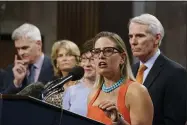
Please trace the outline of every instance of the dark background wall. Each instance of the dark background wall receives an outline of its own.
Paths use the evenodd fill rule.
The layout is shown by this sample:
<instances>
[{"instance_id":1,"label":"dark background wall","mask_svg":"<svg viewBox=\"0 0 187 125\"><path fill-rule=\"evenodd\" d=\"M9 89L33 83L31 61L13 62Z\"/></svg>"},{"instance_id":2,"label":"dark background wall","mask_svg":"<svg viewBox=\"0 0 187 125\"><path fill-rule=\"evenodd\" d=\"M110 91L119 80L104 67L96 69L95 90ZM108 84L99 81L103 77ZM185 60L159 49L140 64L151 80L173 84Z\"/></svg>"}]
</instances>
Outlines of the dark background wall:
<instances>
[{"instance_id":1,"label":"dark background wall","mask_svg":"<svg viewBox=\"0 0 187 125\"><path fill-rule=\"evenodd\" d=\"M129 52L130 58L132 57L131 55L130 46L128 40L128 30L127 25L129 21L130 17L131 19L133 15L132 11L133 9L133 3L129 1L123 2L125 1L120 1L116 2L112 1L110 2L100 2L100 13L99 20L100 18L99 25L99 31L109 31L114 32L121 36L125 43L126 43L128 52Z\"/></svg>"},{"instance_id":2,"label":"dark background wall","mask_svg":"<svg viewBox=\"0 0 187 125\"><path fill-rule=\"evenodd\" d=\"M34 24L39 27L44 38L44 52L49 55L50 55L52 44L57 40L64 39L68 39L73 41L80 47L86 40L90 39L94 36L101 31L109 31L118 33L125 41L128 46L127 29L126 25L130 17L132 17L132 2L108 2L104 1L102 2L96 1L92 2L74 1L75 2L69 1L64 2L62 1L59 2L2 2L1 5L5 4L6 8L3 13L1 21L1 28L0 26L1 35L5 33L10 35L14 29L25 22L29 22ZM1 55L0 59L4 60L6 56L6 61L0 61L0 67L6 67L9 63L13 62L15 50L11 49L9 56L3 55ZM10 47L13 48L13 42L7 40L6 43L8 42ZM5 44L5 41L1 40L2 46Z\"/></svg>"},{"instance_id":3,"label":"dark background wall","mask_svg":"<svg viewBox=\"0 0 187 125\"><path fill-rule=\"evenodd\" d=\"M78 1L74 2L70 1L62 2L63 1L59 2L58 1L57 26L58 24L57 31L57 39L68 39L73 41L79 46L87 40L91 38L98 32L99 22L99 9L100 3L98 2L87 2L89 1L84 2Z\"/></svg>"},{"instance_id":4,"label":"dark background wall","mask_svg":"<svg viewBox=\"0 0 187 125\"><path fill-rule=\"evenodd\" d=\"M13 62L15 52L13 43L10 38L12 31L20 25L26 22L32 23L39 27L43 36L44 40L44 44L43 48L45 53L50 56L52 46L55 41L61 39L68 39L73 41L79 46L87 40L91 38L101 31L109 31L118 33L124 40L127 45L128 50L131 57L130 47L128 41L128 30L127 26L129 19L142 13L150 13L155 15L162 23L165 29L166 34L161 47L161 51L167 55L167 56L183 65L185 68L187 65L187 9L187 2L160 2L120 1L119 2L113 1L77 1L43 2L38 2L34 1L30 2L13 2L6 1L0 3L0 67L6 67L8 64ZM9 34L9 40L5 40L1 39L3 34Z\"/></svg>"},{"instance_id":5,"label":"dark background wall","mask_svg":"<svg viewBox=\"0 0 187 125\"><path fill-rule=\"evenodd\" d=\"M103 31L108 31L118 33L124 40L127 44L129 52L130 52L128 38L128 32L127 25L128 21L132 16L132 2L108 2L104 1L100 2L82 2L78 1L80 2L58 2L58 17L57 23L58 21L58 28L57 26L58 32L57 31L58 37L58 39L69 39L77 43L79 46L87 40L90 39L95 36L98 32Z\"/></svg>"},{"instance_id":6,"label":"dark background wall","mask_svg":"<svg viewBox=\"0 0 187 125\"><path fill-rule=\"evenodd\" d=\"M161 2L146 2L145 5L145 12L148 12L152 14L156 15L163 25L165 29L165 36L161 46L161 49L163 53L172 59L178 62L185 67L187 67L187 2L186 2L179 1L181 2L174 1L166 2L159 1Z\"/></svg>"}]
</instances>

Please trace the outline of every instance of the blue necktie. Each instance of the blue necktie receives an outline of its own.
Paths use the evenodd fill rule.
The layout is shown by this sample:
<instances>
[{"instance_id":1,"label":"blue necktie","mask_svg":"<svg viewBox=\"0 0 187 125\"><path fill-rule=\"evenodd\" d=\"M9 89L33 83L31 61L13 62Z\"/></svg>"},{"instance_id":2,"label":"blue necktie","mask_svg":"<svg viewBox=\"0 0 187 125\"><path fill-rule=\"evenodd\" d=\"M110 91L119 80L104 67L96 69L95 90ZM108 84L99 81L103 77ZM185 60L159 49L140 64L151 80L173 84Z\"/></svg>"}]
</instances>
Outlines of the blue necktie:
<instances>
[{"instance_id":1,"label":"blue necktie","mask_svg":"<svg viewBox=\"0 0 187 125\"><path fill-rule=\"evenodd\" d=\"M28 77L28 81L27 84L30 84L34 82L35 71L35 67L32 63L30 66L29 64L29 69L30 73Z\"/></svg>"}]
</instances>

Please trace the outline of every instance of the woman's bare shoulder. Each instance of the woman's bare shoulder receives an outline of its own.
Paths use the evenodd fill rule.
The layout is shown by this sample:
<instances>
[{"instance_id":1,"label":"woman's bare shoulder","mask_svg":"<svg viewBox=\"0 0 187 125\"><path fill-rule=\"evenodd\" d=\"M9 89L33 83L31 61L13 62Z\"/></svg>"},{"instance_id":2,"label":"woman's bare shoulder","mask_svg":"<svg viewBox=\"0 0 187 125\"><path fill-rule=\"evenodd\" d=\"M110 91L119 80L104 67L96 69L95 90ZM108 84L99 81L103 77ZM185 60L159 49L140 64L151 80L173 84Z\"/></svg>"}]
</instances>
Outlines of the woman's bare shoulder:
<instances>
[{"instance_id":1,"label":"woman's bare shoulder","mask_svg":"<svg viewBox=\"0 0 187 125\"><path fill-rule=\"evenodd\" d=\"M143 85L137 82L132 82L129 86L128 91L131 92L135 93L136 92L145 92L146 91L147 93L147 88Z\"/></svg>"},{"instance_id":2,"label":"woman's bare shoulder","mask_svg":"<svg viewBox=\"0 0 187 125\"><path fill-rule=\"evenodd\" d=\"M134 82L130 84L127 91L127 96L130 98L128 99L132 98L136 99L137 98L141 98L147 96L149 96L147 89L145 86L139 83L135 82Z\"/></svg>"},{"instance_id":3,"label":"woman's bare shoulder","mask_svg":"<svg viewBox=\"0 0 187 125\"><path fill-rule=\"evenodd\" d=\"M93 87L90 92L88 96L88 104L90 102L93 97L94 97L98 90L98 88Z\"/></svg>"}]
</instances>

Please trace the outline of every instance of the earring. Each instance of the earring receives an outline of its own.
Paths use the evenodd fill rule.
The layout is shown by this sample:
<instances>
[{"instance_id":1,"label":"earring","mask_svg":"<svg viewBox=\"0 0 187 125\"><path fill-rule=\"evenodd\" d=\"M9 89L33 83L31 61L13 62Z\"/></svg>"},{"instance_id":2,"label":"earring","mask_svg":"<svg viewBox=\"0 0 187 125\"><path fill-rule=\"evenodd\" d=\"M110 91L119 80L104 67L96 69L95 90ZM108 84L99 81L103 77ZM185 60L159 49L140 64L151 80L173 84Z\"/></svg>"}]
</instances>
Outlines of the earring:
<instances>
[{"instance_id":1,"label":"earring","mask_svg":"<svg viewBox=\"0 0 187 125\"><path fill-rule=\"evenodd\" d=\"M57 66L56 64L57 70L59 68L58 64Z\"/></svg>"}]
</instances>

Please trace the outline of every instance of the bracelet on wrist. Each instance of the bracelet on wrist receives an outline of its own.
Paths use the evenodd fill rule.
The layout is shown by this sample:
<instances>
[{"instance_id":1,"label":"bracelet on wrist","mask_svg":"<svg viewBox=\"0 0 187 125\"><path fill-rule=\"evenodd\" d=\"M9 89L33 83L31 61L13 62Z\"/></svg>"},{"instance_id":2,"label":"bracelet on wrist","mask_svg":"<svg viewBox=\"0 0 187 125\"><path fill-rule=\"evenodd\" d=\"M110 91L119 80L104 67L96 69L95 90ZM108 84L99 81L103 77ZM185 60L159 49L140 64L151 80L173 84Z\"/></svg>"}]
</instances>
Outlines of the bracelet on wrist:
<instances>
[{"instance_id":1,"label":"bracelet on wrist","mask_svg":"<svg viewBox=\"0 0 187 125\"><path fill-rule=\"evenodd\" d=\"M113 125L121 125L122 124L122 120L124 120L123 116L119 113L117 114L119 115L117 120L114 122L113 121Z\"/></svg>"}]
</instances>

